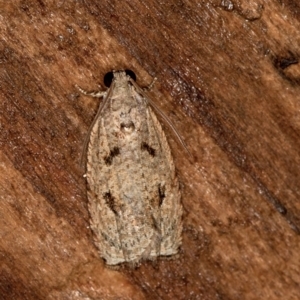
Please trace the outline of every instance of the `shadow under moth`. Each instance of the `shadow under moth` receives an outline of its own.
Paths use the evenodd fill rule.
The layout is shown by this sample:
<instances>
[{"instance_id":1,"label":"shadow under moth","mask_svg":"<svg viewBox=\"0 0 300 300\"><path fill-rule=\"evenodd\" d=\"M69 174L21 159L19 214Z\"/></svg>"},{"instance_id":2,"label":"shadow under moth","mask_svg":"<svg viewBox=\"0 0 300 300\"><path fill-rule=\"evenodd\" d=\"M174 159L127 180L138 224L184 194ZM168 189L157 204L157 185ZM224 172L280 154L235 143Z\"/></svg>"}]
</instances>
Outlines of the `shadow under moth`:
<instances>
[{"instance_id":1,"label":"shadow under moth","mask_svg":"<svg viewBox=\"0 0 300 300\"><path fill-rule=\"evenodd\" d=\"M108 265L116 265L122 263L127 263L137 266L143 260L154 260L159 256L170 256L176 254L181 244L182 222L182 211L180 190L170 149L161 125L152 109L153 107L170 125L170 122L145 95L144 90L138 86L130 75L135 73L123 70L110 72L112 83L107 91L89 93L78 87L83 94L104 99L91 126L88 142L87 163L87 175L90 222L95 238L95 243L102 257Z\"/></svg>"}]
</instances>

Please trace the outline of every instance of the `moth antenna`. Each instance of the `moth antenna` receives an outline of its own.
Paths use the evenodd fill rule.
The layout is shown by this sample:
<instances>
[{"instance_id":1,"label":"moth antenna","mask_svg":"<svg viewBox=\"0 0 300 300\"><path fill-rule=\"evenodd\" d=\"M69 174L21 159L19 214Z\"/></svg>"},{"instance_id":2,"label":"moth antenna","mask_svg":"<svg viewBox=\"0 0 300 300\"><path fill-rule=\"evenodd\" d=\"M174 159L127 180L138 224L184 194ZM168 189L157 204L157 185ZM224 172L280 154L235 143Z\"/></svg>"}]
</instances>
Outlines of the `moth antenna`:
<instances>
[{"instance_id":1,"label":"moth antenna","mask_svg":"<svg viewBox=\"0 0 300 300\"><path fill-rule=\"evenodd\" d=\"M88 92L84 90L76 84L75 85L75 86L82 94L96 98L101 98L105 95L106 91L98 91Z\"/></svg>"},{"instance_id":2,"label":"moth antenna","mask_svg":"<svg viewBox=\"0 0 300 300\"><path fill-rule=\"evenodd\" d=\"M150 91L154 85L157 80L157 79L155 76L152 81L148 86L143 88L143 91Z\"/></svg>"},{"instance_id":3,"label":"moth antenna","mask_svg":"<svg viewBox=\"0 0 300 300\"><path fill-rule=\"evenodd\" d=\"M193 159L193 157L188 149L186 144L183 140L180 135L171 121L156 105L156 104L149 99L149 102L150 104L155 110L164 120L172 130L175 135L180 143L188 154L191 159ZM132 80L130 80L130 81L137 90L144 91L149 91L153 86L157 79L156 77L155 77L148 87L142 88L141 88Z\"/></svg>"},{"instance_id":4,"label":"moth antenna","mask_svg":"<svg viewBox=\"0 0 300 300\"><path fill-rule=\"evenodd\" d=\"M156 112L160 115L172 130L175 135L180 143L191 158L193 157L188 149L186 144L171 121L157 106L153 101L149 100L150 105L154 108Z\"/></svg>"}]
</instances>

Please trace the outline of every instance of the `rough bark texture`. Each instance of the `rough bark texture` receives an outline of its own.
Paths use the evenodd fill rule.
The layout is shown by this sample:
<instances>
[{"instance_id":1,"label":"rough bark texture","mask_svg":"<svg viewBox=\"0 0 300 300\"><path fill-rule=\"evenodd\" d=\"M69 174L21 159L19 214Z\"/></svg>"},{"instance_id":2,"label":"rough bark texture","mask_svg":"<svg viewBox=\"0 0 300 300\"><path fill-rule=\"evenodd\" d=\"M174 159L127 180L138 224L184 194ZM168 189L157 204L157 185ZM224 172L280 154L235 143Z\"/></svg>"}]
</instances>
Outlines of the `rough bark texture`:
<instances>
[{"instance_id":1,"label":"rough bark texture","mask_svg":"<svg viewBox=\"0 0 300 300\"><path fill-rule=\"evenodd\" d=\"M300 216L300 167L300 102L299 31L300 8L298 0L265 1L227 0L175 0L169 1L153 0L27 1L23 0L9 1L0 0L0 235L0 299L283 299L299 299L300 287ZM184 210L183 245L178 259L144 263L136 270L125 268L109 270L98 256L89 227L85 181L79 161L85 137L98 107L97 101L80 96L73 85L78 84L86 89L96 89L106 72L123 67L135 71L139 85L147 85L155 75L159 79L150 95L151 99L168 115L185 141L195 160L189 159L184 149L176 142L171 130L166 127L181 185Z\"/></svg>"}]
</instances>

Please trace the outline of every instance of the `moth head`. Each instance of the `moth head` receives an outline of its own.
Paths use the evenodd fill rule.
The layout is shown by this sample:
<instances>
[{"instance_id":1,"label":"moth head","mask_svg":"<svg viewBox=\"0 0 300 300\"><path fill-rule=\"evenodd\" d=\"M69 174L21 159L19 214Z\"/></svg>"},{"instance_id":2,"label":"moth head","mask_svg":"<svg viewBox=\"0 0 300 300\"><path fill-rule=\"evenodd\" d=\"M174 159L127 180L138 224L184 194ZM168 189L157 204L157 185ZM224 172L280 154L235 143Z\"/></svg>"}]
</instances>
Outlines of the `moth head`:
<instances>
[{"instance_id":1,"label":"moth head","mask_svg":"<svg viewBox=\"0 0 300 300\"><path fill-rule=\"evenodd\" d=\"M110 87L111 84L115 76L117 76L117 74L124 74L128 76L133 80L136 81L136 77L135 73L131 70L122 70L120 71L113 71L106 73L103 80L106 87Z\"/></svg>"}]
</instances>

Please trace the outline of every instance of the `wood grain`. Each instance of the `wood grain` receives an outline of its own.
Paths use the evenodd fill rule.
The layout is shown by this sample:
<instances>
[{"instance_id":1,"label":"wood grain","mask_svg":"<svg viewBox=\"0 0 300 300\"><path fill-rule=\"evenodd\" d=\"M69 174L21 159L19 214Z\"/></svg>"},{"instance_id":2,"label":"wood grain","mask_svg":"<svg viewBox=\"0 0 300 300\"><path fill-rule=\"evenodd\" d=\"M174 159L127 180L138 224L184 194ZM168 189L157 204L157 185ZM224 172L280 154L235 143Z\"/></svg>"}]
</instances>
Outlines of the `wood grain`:
<instances>
[{"instance_id":1,"label":"wood grain","mask_svg":"<svg viewBox=\"0 0 300 300\"><path fill-rule=\"evenodd\" d=\"M0 0L0 231L0 299L247 299L298 299L300 291L299 244L300 220L299 186L300 172L300 130L299 3L294 0L271 1L267 0L205 1L190 0L102 1L8 1ZM117 270L107 269L97 253L89 225L84 171L80 166L80 158L86 134L98 107L98 101L79 96L75 83L86 89L98 89L106 72L123 68L134 70L139 86L147 86L155 76L159 78L149 96L173 122L194 157L190 159L169 128L165 127L175 160L176 169L181 183L184 218L183 246L178 259L159 261L156 265L148 262L135 270L124 268Z\"/></svg>"}]
</instances>

